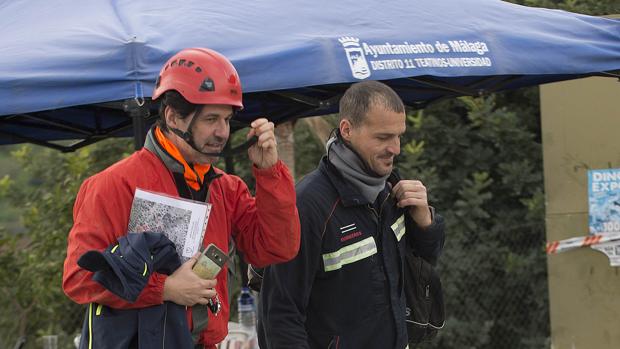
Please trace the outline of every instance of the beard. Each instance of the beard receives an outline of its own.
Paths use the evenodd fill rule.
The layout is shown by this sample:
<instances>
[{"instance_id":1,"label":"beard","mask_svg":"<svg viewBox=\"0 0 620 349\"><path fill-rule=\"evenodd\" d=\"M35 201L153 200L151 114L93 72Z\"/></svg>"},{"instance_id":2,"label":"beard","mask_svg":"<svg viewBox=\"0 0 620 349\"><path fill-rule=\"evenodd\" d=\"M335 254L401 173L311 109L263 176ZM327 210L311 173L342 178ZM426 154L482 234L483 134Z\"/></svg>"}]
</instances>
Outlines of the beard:
<instances>
[{"instance_id":1,"label":"beard","mask_svg":"<svg viewBox=\"0 0 620 349\"><path fill-rule=\"evenodd\" d=\"M389 174L392 170L394 162L394 154L388 153L379 155L375 158L376 160L372 169L377 175L382 176Z\"/></svg>"},{"instance_id":2,"label":"beard","mask_svg":"<svg viewBox=\"0 0 620 349\"><path fill-rule=\"evenodd\" d=\"M207 139L203 144L201 148L204 151L208 153L218 152L222 151L226 144L227 139L220 137L212 136ZM213 151L216 150L218 151Z\"/></svg>"}]
</instances>

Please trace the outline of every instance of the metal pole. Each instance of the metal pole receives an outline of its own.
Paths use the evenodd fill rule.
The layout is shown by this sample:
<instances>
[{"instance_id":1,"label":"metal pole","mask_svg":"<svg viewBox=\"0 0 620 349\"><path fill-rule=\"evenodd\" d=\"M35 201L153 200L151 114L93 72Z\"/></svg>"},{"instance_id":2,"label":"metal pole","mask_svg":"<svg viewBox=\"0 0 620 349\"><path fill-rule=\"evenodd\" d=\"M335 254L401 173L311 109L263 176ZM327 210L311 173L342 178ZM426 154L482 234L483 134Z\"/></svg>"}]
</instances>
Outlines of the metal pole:
<instances>
[{"instance_id":1,"label":"metal pole","mask_svg":"<svg viewBox=\"0 0 620 349\"><path fill-rule=\"evenodd\" d=\"M147 132L146 127L146 119L150 116L150 112L148 106L144 100L131 99L127 99L123 104L124 111L128 113L132 120L133 131L134 139L134 146L137 151L142 148L144 144Z\"/></svg>"}]
</instances>

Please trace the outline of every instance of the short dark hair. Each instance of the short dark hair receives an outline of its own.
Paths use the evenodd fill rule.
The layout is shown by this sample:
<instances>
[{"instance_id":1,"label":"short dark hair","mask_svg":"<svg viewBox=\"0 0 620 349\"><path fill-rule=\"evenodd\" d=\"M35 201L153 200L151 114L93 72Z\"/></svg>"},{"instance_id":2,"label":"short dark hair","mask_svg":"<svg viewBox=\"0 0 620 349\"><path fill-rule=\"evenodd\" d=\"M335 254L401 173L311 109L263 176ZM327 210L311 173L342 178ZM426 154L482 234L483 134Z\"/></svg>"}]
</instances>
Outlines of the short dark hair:
<instances>
[{"instance_id":1,"label":"short dark hair","mask_svg":"<svg viewBox=\"0 0 620 349\"><path fill-rule=\"evenodd\" d=\"M339 106L340 120L347 119L355 126L361 124L364 120L371 107L379 105L390 111L401 113L405 112L405 108L401 99L392 88L381 82L369 80L352 84L345 92L340 101Z\"/></svg>"},{"instance_id":2,"label":"short dark hair","mask_svg":"<svg viewBox=\"0 0 620 349\"><path fill-rule=\"evenodd\" d=\"M166 124L165 113L165 107L168 106L174 109L179 115L180 119L184 119L190 115L198 109L198 105L193 104L188 101L178 92L174 90L170 90L165 92L161 98L161 102L159 108L159 118L156 124L164 131L168 131L168 128Z\"/></svg>"}]
</instances>

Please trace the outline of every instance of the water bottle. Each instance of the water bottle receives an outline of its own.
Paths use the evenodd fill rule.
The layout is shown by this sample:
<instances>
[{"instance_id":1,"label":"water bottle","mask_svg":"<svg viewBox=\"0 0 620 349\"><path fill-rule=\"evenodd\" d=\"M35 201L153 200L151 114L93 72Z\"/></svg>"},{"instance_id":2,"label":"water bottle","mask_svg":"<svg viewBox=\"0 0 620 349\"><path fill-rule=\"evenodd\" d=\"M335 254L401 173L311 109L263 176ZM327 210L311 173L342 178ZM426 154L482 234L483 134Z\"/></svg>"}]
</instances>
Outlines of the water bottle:
<instances>
[{"instance_id":1,"label":"water bottle","mask_svg":"<svg viewBox=\"0 0 620 349\"><path fill-rule=\"evenodd\" d=\"M258 349L256 329L256 311L254 298L248 287L243 287L238 298L238 321L241 327L241 331L245 334L245 338L241 347L249 349Z\"/></svg>"},{"instance_id":2,"label":"water bottle","mask_svg":"<svg viewBox=\"0 0 620 349\"><path fill-rule=\"evenodd\" d=\"M248 287L243 287L240 294L238 298L238 321L241 326L250 329L254 330L256 323L256 312L254 298L250 291Z\"/></svg>"}]
</instances>

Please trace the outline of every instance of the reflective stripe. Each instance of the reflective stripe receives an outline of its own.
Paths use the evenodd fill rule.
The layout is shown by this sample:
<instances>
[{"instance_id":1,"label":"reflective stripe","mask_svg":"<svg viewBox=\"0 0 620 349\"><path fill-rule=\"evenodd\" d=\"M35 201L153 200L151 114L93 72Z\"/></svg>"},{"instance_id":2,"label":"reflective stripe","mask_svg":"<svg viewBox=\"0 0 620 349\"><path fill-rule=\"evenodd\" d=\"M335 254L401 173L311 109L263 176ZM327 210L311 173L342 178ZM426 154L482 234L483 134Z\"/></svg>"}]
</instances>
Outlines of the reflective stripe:
<instances>
[{"instance_id":1,"label":"reflective stripe","mask_svg":"<svg viewBox=\"0 0 620 349\"><path fill-rule=\"evenodd\" d=\"M400 241L405 232L405 218L403 214L402 216L397 219L395 223L391 225L391 229L392 229L398 241Z\"/></svg>"},{"instance_id":2,"label":"reflective stripe","mask_svg":"<svg viewBox=\"0 0 620 349\"><path fill-rule=\"evenodd\" d=\"M373 237L368 237L368 238L346 246L334 252L322 255L325 267L325 272L339 269L344 265L352 263L368 257L377 253L375 241Z\"/></svg>"},{"instance_id":3,"label":"reflective stripe","mask_svg":"<svg viewBox=\"0 0 620 349\"><path fill-rule=\"evenodd\" d=\"M145 261L144 264L144 270L142 276L146 276L147 272L147 265Z\"/></svg>"},{"instance_id":4,"label":"reflective stripe","mask_svg":"<svg viewBox=\"0 0 620 349\"><path fill-rule=\"evenodd\" d=\"M102 307L102 305L100 304L97 305L96 314L97 316L101 315Z\"/></svg>"},{"instance_id":5,"label":"reflective stripe","mask_svg":"<svg viewBox=\"0 0 620 349\"><path fill-rule=\"evenodd\" d=\"M428 326L434 329L438 329L436 330L442 329L445 325L445 321L443 322L441 326L439 326L439 327L432 324L430 322L422 323L411 320L406 320L406 322L412 323L416 325L421 326L423 327Z\"/></svg>"},{"instance_id":6,"label":"reflective stripe","mask_svg":"<svg viewBox=\"0 0 620 349\"><path fill-rule=\"evenodd\" d=\"M88 320L89 332L88 345L88 349L92 349L92 307L93 303L90 303L89 306L89 315Z\"/></svg>"},{"instance_id":7,"label":"reflective stripe","mask_svg":"<svg viewBox=\"0 0 620 349\"><path fill-rule=\"evenodd\" d=\"M114 253L115 251L119 246L119 244L118 244L112 248L111 253Z\"/></svg>"}]
</instances>

